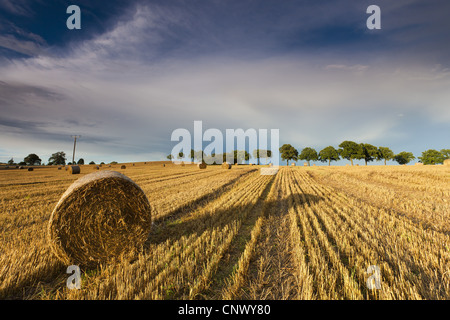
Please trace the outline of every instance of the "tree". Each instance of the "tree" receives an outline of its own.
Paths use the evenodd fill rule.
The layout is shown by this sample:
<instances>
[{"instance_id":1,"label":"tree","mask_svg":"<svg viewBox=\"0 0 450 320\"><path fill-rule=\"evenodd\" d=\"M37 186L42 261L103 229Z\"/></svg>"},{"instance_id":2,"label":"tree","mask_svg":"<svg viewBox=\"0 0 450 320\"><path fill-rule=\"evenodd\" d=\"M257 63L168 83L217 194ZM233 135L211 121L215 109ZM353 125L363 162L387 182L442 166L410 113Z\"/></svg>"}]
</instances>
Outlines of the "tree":
<instances>
[{"instance_id":1,"label":"tree","mask_svg":"<svg viewBox=\"0 0 450 320\"><path fill-rule=\"evenodd\" d=\"M308 162L308 166L310 166L310 161L317 161L318 159L318 155L315 149L314 149L310 147L307 147L303 149L298 158L298 159L302 160L306 160Z\"/></svg>"},{"instance_id":2,"label":"tree","mask_svg":"<svg viewBox=\"0 0 450 320\"><path fill-rule=\"evenodd\" d=\"M378 148L370 144L365 143L361 143L360 145L361 149L362 159L366 160L365 161L365 165L367 166L367 162L370 162L378 158L379 158L379 152Z\"/></svg>"},{"instance_id":3,"label":"tree","mask_svg":"<svg viewBox=\"0 0 450 320\"><path fill-rule=\"evenodd\" d=\"M65 165L66 163L66 156L65 152L61 151L59 152L53 153L51 157L48 160L49 165Z\"/></svg>"},{"instance_id":4,"label":"tree","mask_svg":"<svg viewBox=\"0 0 450 320\"><path fill-rule=\"evenodd\" d=\"M6 163L9 165L14 165L15 163L14 164L14 159L12 158Z\"/></svg>"},{"instance_id":5,"label":"tree","mask_svg":"<svg viewBox=\"0 0 450 320\"><path fill-rule=\"evenodd\" d=\"M179 152L177 158L178 159L182 159L184 157L184 153L183 152Z\"/></svg>"},{"instance_id":6,"label":"tree","mask_svg":"<svg viewBox=\"0 0 450 320\"><path fill-rule=\"evenodd\" d=\"M77 163L79 165L84 165L84 159L82 158L80 158Z\"/></svg>"},{"instance_id":7,"label":"tree","mask_svg":"<svg viewBox=\"0 0 450 320\"><path fill-rule=\"evenodd\" d=\"M117 161L113 161L109 163L113 165L115 165L119 163Z\"/></svg>"},{"instance_id":8,"label":"tree","mask_svg":"<svg viewBox=\"0 0 450 320\"><path fill-rule=\"evenodd\" d=\"M340 160L340 157L338 151L332 146L328 146L319 152L318 159L323 162L328 161L328 164L330 167L331 161L336 161Z\"/></svg>"},{"instance_id":9,"label":"tree","mask_svg":"<svg viewBox=\"0 0 450 320\"><path fill-rule=\"evenodd\" d=\"M360 159L364 158L362 153L362 149L360 145L352 141L343 141L339 146L340 149L338 151L341 157L345 159L350 160L352 167L353 165L353 159Z\"/></svg>"},{"instance_id":10,"label":"tree","mask_svg":"<svg viewBox=\"0 0 450 320\"><path fill-rule=\"evenodd\" d=\"M93 161L89 162L90 165L94 165L97 164Z\"/></svg>"},{"instance_id":11,"label":"tree","mask_svg":"<svg viewBox=\"0 0 450 320\"><path fill-rule=\"evenodd\" d=\"M266 159L271 158L272 155L271 150L260 149L257 149L253 150L253 156L256 160L257 158L257 163L259 166L260 162L261 157L262 158L268 160Z\"/></svg>"},{"instance_id":12,"label":"tree","mask_svg":"<svg viewBox=\"0 0 450 320\"><path fill-rule=\"evenodd\" d=\"M193 159L199 162L204 162L205 155L203 151L204 150L199 150L201 151L195 151L193 155Z\"/></svg>"},{"instance_id":13,"label":"tree","mask_svg":"<svg viewBox=\"0 0 450 320\"><path fill-rule=\"evenodd\" d=\"M446 159L450 159L450 149L441 149L440 151L444 158L444 160Z\"/></svg>"},{"instance_id":14,"label":"tree","mask_svg":"<svg viewBox=\"0 0 450 320\"><path fill-rule=\"evenodd\" d=\"M425 165L427 165L432 164L432 165L436 164L443 163L445 159L443 154L442 153L438 151L433 149L430 149L423 152L422 151L422 156L417 158Z\"/></svg>"},{"instance_id":15,"label":"tree","mask_svg":"<svg viewBox=\"0 0 450 320\"><path fill-rule=\"evenodd\" d=\"M415 159L415 157L412 152L407 152L403 151L396 155L395 154L394 160L400 164L401 165L406 164Z\"/></svg>"},{"instance_id":16,"label":"tree","mask_svg":"<svg viewBox=\"0 0 450 320\"><path fill-rule=\"evenodd\" d=\"M106 163L102 162L99 164L103 165Z\"/></svg>"},{"instance_id":17,"label":"tree","mask_svg":"<svg viewBox=\"0 0 450 320\"><path fill-rule=\"evenodd\" d=\"M168 160L172 160L173 158L174 157L170 154L166 157Z\"/></svg>"},{"instance_id":18,"label":"tree","mask_svg":"<svg viewBox=\"0 0 450 320\"><path fill-rule=\"evenodd\" d=\"M394 154L392 150L387 147L379 147L378 149L378 153L377 160L381 160L384 159L384 163L386 166L386 161L389 160L393 159L395 155Z\"/></svg>"},{"instance_id":19,"label":"tree","mask_svg":"<svg viewBox=\"0 0 450 320\"><path fill-rule=\"evenodd\" d=\"M298 152L292 145L288 144L285 144L279 148L280 153L281 157L282 160L286 160L287 161L287 165L289 165L289 161L292 160L297 161L298 159Z\"/></svg>"},{"instance_id":20,"label":"tree","mask_svg":"<svg viewBox=\"0 0 450 320\"><path fill-rule=\"evenodd\" d=\"M36 154L29 154L28 156L24 158L24 163L25 161L26 165L36 165L36 164L40 165L42 161Z\"/></svg>"}]
</instances>

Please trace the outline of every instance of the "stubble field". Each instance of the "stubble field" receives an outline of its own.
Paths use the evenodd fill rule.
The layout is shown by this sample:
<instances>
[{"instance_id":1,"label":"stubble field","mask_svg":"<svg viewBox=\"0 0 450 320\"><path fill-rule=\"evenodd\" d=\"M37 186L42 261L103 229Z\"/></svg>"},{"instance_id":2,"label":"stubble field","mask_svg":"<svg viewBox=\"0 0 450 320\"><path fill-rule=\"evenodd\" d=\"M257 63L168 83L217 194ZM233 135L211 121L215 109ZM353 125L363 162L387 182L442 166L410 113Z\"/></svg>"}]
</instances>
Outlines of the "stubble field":
<instances>
[{"instance_id":1,"label":"stubble field","mask_svg":"<svg viewBox=\"0 0 450 320\"><path fill-rule=\"evenodd\" d=\"M24 170L0 170L0 299L337 299L450 299L450 167L435 166L299 167L282 167L276 176L260 175L259 166L234 166L230 171L214 165L200 171L197 167L140 163L122 170L119 165L101 170L114 170L124 173L138 184L146 194L152 206L153 226L145 245L135 255L113 264L82 270L82 286L80 290L68 290L66 267L53 256L46 239L47 224L52 211L64 191L79 177L95 170L90 166L83 166L81 175L69 175L66 171L53 168L39 168L31 172ZM381 272L381 288L369 290L365 281L372 275L366 272L369 266L377 266Z\"/></svg>"}]
</instances>

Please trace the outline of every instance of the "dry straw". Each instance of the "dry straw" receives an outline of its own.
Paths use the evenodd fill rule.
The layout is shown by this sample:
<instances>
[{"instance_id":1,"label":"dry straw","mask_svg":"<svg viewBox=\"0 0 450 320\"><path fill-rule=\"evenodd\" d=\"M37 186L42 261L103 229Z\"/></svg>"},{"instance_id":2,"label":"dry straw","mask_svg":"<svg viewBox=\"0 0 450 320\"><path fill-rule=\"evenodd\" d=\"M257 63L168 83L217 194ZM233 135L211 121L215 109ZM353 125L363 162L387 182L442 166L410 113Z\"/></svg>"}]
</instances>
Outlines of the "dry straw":
<instances>
[{"instance_id":1,"label":"dry straw","mask_svg":"<svg viewBox=\"0 0 450 320\"><path fill-rule=\"evenodd\" d=\"M70 174L80 174L81 170L79 166L69 166L69 170L68 168Z\"/></svg>"},{"instance_id":2,"label":"dry straw","mask_svg":"<svg viewBox=\"0 0 450 320\"><path fill-rule=\"evenodd\" d=\"M227 162L223 162L225 163L221 163L223 164L221 165L223 169L231 169L231 164Z\"/></svg>"},{"instance_id":3,"label":"dry straw","mask_svg":"<svg viewBox=\"0 0 450 320\"><path fill-rule=\"evenodd\" d=\"M94 267L106 262L111 262L133 253L136 248L144 243L148 236L151 225L151 207L145 194L139 186L129 178L117 171L98 171L87 175L74 182L63 195L52 212L48 225L48 239L53 253L66 265L75 264L86 267Z\"/></svg>"},{"instance_id":4,"label":"dry straw","mask_svg":"<svg viewBox=\"0 0 450 320\"><path fill-rule=\"evenodd\" d=\"M207 167L206 163L198 163L198 165L197 165L199 169L206 169Z\"/></svg>"}]
</instances>

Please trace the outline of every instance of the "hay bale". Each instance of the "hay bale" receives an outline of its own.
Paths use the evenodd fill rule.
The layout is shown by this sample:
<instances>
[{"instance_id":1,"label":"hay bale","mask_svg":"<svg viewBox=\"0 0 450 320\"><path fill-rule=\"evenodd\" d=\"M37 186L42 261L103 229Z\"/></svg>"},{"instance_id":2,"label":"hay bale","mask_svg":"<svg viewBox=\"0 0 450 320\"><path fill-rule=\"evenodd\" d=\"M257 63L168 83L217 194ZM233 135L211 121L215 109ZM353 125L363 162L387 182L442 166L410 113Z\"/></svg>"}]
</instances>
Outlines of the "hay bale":
<instances>
[{"instance_id":1,"label":"hay bale","mask_svg":"<svg viewBox=\"0 0 450 320\"><path fill-rule=\"evenodd\" d=\"M19 166L20 171L21 170L25 168L23 166Z\"/></svg>"},{"instance_id":2,"label":"hay bale","mask_svg":"<svg viewBox=\"0 0 450 320\"><path fill-rule=\"evenodd\" d=\"M112 262L126 255L130 254L147 239L151 226L151 207L145 194L139 186L129 178L119 172L107 170L90 173L74 182L63 195L52 212L47 228L47 236L52 252L66 265L75 264L88 267L93 267L106 262Z\"/></svg>"},{"instance_id":3,"label":"hay bale","mask_svg":"<svg viewBox=\"0 0 450 320\"><path fill-rule=\"evenodd\" d=\"M296 163L292 163L291 166L296 166Z\"/></svg>"},{"instance_id":4,"label":"hay bale","mask_svg":"<svg viewBox=\"0 0 450 320\"><path fill-rule=\"evenodd\" d=\"M62 170L62 167L60 166L56 169L58 170Z\"/></svg>"},{"instance_id":5,"label":"hay bale","mask_svg":"<svg viewBox=\"0 0 450 320\"><path fill-rule=\"evenodd\" d=\"M446 159L445 161L444 159L443 165L450 166L450 159Z\"/></svg>"},{"instance_id":6,"label":"hay bale","mask_svg":"<svg viewBox=\"0 0 450 320\"><path fill-rule=\"evenodd\" d=\"M122 164L121 169L126 169L126 167L127 166L123 165Z\"/></svg>"},{"instance_id":7,"label":"hay bale","mask_svg":"<svg viewBox=\"0 0 450 320\"><path fill-rule=\"evenodd\" d=\"M425 165L424 164L419 162L414 164L417 166Z\"/></svg>"},{"instance_id":8,"label":"hay bale","mask_svg":"<svg viewBox=\"0 0 450 320\"><path fill-rule=\"evenodd\" d=\"M260 175L276 175L278 173L279 169L278 167L263 167L261 168L260 169Z\"/></svg>"},{"instance_id":9,"label":"hay bale","mask_svg":"<svg viewBox=\"0 0 450 320\"><path fill-rule=\"evenodd\" d=\"M132 165L135 166L134 162Z\"/></svg>"},{"instance_id":10,"label":"hay bale","mask_svg":"<svg viewBox=\"0 0 450 320\"><path fill-rule=\"evenodd\" d=\"M268 166L271 167L274 165L271 163L270 162Z\"/></svg>"},{"instance_id":11,"label":"hay bale","mask_svg":"<svg viewBox=\"0 0 450 320\"><path fill-rule=\"evenodd\" d=\"M98 165L94 167L95 170L99 170L100 168Z\"/></svg>"},{"instance_id":12,"label":"hay bale","mask_svg":"<svg viewBox=\"0 0 450 320\"><path fill-rule=\"evenodd\" d=\"M304 161L303 166L308 166L308 164L309 163L305 162Z\"/></svg>"},{"instance_id":13,"label":"hay bale","mask_svg":"<svg viewBox=\"0 0 450 320\"><path fill-rule=\"evenodd\" d=\"M165 164L161 165L164 167L165 167Z\"/></svg>"},{"instance_id":14,"label":"hay bale","mask_svg":"<svg viewBox=\"0 0 450 320\"><path fill-rule=\"evenodd\" d=\"M80 166L69 166L68 168L69 174L80 174L81 171Z\"/></svg>"},{"instance_id":15,"label":"hay bale","mask_svg":"<svg viewBox=\"0 0 450 320\"><path fill-rule=\"evenodd\" d=\"M197 165L199 169L206 169L207 167L206 163L200 163Z\"/></svg>"},{"instance_id":16,"label":"hay bale","mask_svg":"<svg viewBox=\"0 0 450 320\"><path fill-rule=\"evenodd\" d=\"M185 165L185 163L183 162L181 162L181 166L184 167Z\"/></svg>"},{"instance_id":17,"label":"hay bale","mask_svg":"<svg viewBox=\"0 0 450 320\"><path fill-rule=\"evenodd\" d=\"M224 169L231 169L231 164L227 162L223 162L225 163L222 163L221 167Z\"/></svg>"},{"instance_id":18,"label":"hay bale","mask_svg":"<svg viewBox=\"0 0 450 320\"><path fill-rule=\"evenodd\" d=\"M26 170L31 171L35 170L33 169L35 168L30 167Z\"/></svg>"}]
</instances>

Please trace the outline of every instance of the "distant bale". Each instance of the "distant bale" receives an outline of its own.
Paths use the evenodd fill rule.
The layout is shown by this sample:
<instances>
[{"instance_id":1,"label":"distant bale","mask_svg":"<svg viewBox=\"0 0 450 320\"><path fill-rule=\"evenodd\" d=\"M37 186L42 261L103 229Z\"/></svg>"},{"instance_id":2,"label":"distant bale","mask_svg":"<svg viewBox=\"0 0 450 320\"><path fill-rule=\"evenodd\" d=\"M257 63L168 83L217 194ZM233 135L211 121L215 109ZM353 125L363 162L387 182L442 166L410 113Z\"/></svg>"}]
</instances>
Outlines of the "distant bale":
<instances>
[{"instance_id":1,"label":"distant bale","mask_svg":"<svg viewBox=\"0 0 450 320\"><path fill-rule=\"evenodd\" d=\"M313 166L316 166L316 164L313 164Z\"/></svg>"},{"instance_id":2,"label":"distant bale","mask_svg":"<svg viewBox=\"0 0 450 320\"><path fill-rule=\"evenodd\" d=\"M165 167L165 164L161 165L164 167Z\"/></svg>"},{"instance_id":3,"label":"distant bale","mask_svg":"<svg viewBox=\"0 0 450 320\"><path fill-rule=\"evenodd\" d=\"M354 165L357 166L359 166L359 164Z\"/></svg>"},{"instance_id":4,"label":"distant bale","mask_svg":"<svg viewBox=\"0 0 450 320\"><path fill-rule=\"evenodd\" d=\"M23 166L19 166L19 168L20 170L25 169Z\"/></svg>"},{"instance_id":5,"label":"distant bale","mask_svg":"<svg viewBox=\"0 0 450 320\"><path fill-rule=\"evenodd\" d=\"M132 165L135 166L134 162Z\"/></svg>"},{"instance_id":6,"label":"distant bale","mask_svg":"<svg viewBox=\"0 0 450 320\"><path fill-rule=\"evenodd\" d=\"M303 166L308 166L308 164L309 163L305 162L304 161Z\"/></svg>"},{"instance_id":7,"label":"distant bale","mask_svg":"<svg viewBox=\"0 0 450 320\"><path fill-rule=\"evenodd\" d=\"M139 186L129 178L119 172L106 170L91 173L75 181L65 192L52 212L47 229L47 236L52 252L66 265L75 264L88 267L95 267L102 263L112 262L135 252L134 249L146 242L151 226L151 207L145 194Z\"/></svg>"},{"instance_id":8,"label":"distant bale","mask_svg":"<svg viewBox=\"0 0 450 320\"><path fill-rule=\"evenodd\" d=\"M292 163L291 166L296 166L296 163Z\"/></svg>"},{"instance_id":9,"label":"distant bale","mask_svg":"<svg viewBox=\"0 0 450 320\"><path fill-rule=\"evenodd\" d=\"M80 174L81 171L80 166L69 166L68 168L69 174Z\"/></svg>"},{"instance_id":10,"label":"distant bale","mask_svg":"<svg viewBox=\"0 0 450 320\"><path fill-rule=\"evenodd\" d=\"M271 167L274 165L271 163L270 162L268 166Z\"/></svg>"},{"instance_id":11,"label":"distant bale","mask_svg":"<svg viewBox=\"0 0 450 320\"><path fill-rule=\"evenodd\" d=\"M98 166L99 165L95 166L94 167L95 170L99 170L101 168Z\"/></svg>"},{"instance_id":12,"label":"distant bale","mask_svg":"<svg viewBox=\"0 0 450 320\"><path fill-rule=\"evenodd\" d=\"M30 167L26 170L30 171L34 171L34 168Z\"/></svg>"},{"instance_id":13,"label":"distant bale","mask_svg":"<svg viewBox=\"0 0 450 320\"><path fill-rule=\"evenodd\" d=\"M122 169L126 169L126 165L122 165L121 168Z\"/></svg>"},{"instance_id":14,"label":"distant bale","mask_svg":"<svg viewBox=\"0 0 450 320\"><path fill-rule=\"evenodd\" d=\"M181 166L183 166L184 168L185 164L184 162L183 162L181 162Z\"/></svg>"},{"instance_id":15,"label":"distant bale","mask_svg":"<svg viewBox=\"0 0 450 320\"><path fill-rule=\"evenodd\" d=\"M231 164L227 162L223 162L225 163L222 163L221 167L224 169L231 169Z\"/></svg>"},{"instance_id":16,"label":"distant bale","mask_svg":"<svg viewBox=\"0 0 450 320\"><path fill-rule=\"evenodd\" d=\"M62 167L60 166L56 169L58 170L62 170Z\"/></svg>"},{"instance_id":17,"label":"distant bale","mask_svg":"<svg viewBox=\"0 0 450 320\"><path fill-rule=\"evenodd\" d=\"M444 159L443 165L448 166L450 166L450 159L446 159L445 161Z\"/></svg>"},{"instance_id":18,"label":"distant bale","mask_svg":"<svg viewBox=\"0 0 450 320\"><path fill-rule=\"evenodd\" d=\"M206 169L207 167L206 163L200 163L197 165L199 169Z\"/></svg>"}]
</instances>

